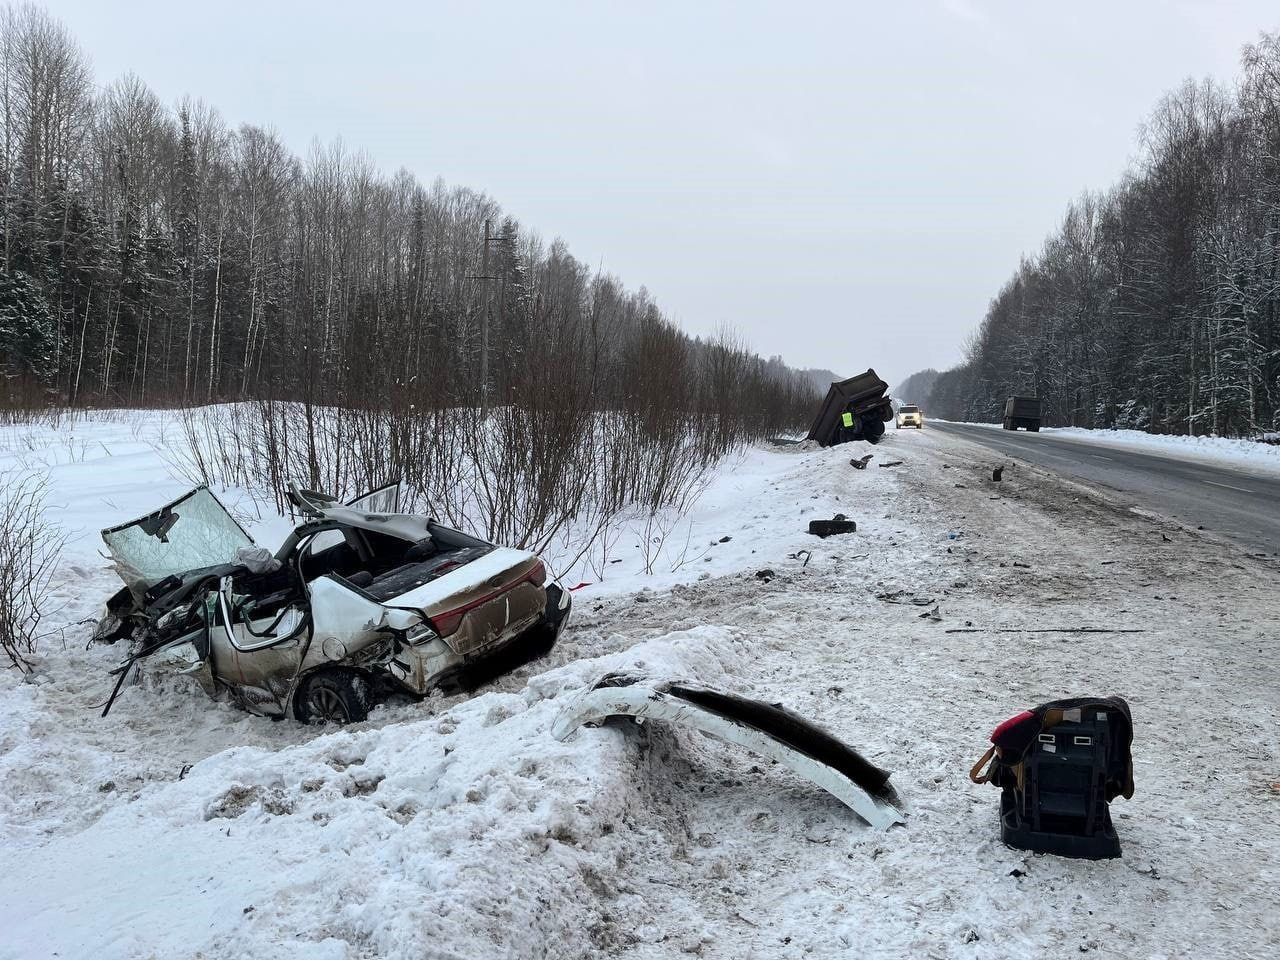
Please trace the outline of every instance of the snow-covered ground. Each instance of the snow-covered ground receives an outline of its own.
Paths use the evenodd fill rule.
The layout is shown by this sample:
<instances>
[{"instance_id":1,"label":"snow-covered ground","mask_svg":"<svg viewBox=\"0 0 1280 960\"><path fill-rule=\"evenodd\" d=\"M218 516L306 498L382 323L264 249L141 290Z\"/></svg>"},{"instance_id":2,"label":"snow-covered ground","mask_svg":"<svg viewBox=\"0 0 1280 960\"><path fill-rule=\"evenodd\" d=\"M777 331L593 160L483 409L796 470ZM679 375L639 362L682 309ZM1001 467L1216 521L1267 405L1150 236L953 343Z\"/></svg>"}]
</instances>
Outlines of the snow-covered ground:
<instances>
[{"instance_id":1,"label":"snow-covered ground","mask_svg":"<svg viewBox=\"0 0 1280 960\"><path fill-rule=\"evenodd\" d=\"M0 673L0 847L9 866L0 879L0 958L438 957L1036 957L1083 953L1103 957L1272 957L1280 947L1274 891L1280 879L1280 705L1276 702L1280 602L1272 571L1229 546L1015 464L994 484L984 449L939 434L891 432L862 472L848 465L856 449L755 449L722 466L650 576L642 571L661 543L617 542L605 576L576 592L573 621L555 652L471 698L438 695L379 707L368 722L335 732L251 717L172 684L129 687L105 720L97 716L117 650L85 647L89 616L115 585L95 547L98 527L139 514L184 488L152 445L162 417L78 423L74 440L17 429L1 457L50 465L56 514L72 532L58 589L67 642L47 644L33 683ZM1123 694L1134 708L1136 796L1112 805L1125 855L1098 864L1018 853L997 840L997 791L966 778L995 723L1039 701L1078 693ZM829 795L761 759L695 733L654 724L585 729L561 745L548 730L566 696L605 671L627 665L779 700L819 722L889 769L908 810L906 826L872 832ZM837 511L857 519L858 534L819 542L803 533L807 520ZM1143 633L1081 635L993 631L1081 626L1126 627ZM255 534L273 541L289 524L253 515Z\"/></svg>"},{"instance_id":2,"label":"snow-covered ground","mask_svg":"<svg viewBox=\"0 0 1280 960\"><path fill-rule=\"evenodd\" d=\"M1213 463L1227 464L1280 473L1280 445L1245 439L1210 436L1195 437L1191 436L1158 435L1136 430L1110 430L1075 427L1044 427L1038 432L1043 436L1056 436L1140 452L1181 459L1190 459ZM981 423L970 423L965 425L1001 430L1001 424Z\"/></svg>"}]
</instances>

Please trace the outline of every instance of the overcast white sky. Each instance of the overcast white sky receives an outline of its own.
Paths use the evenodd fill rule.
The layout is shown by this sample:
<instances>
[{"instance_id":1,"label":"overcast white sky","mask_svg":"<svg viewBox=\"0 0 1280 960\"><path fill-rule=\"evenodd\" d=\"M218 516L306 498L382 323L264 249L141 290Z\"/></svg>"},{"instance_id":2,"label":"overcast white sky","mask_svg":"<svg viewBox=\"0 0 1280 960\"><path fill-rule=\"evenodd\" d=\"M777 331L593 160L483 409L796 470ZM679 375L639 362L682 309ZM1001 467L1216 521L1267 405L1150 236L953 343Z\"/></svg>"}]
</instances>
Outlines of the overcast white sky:
<instances>
[{"instance_id":1,"label":"overcast white sky","mask_svg":"<svg viewBox=\"0 0 1280 960\"><path fill-rule=\"evenodd\" d=\"M300 155L314 136L364 149L388 172L404 165L427 183L436 177L489 192L526 225L566 240L574 254L647 289L687 331L704 334L731 323L763 354L850 374L872 365L892 383L925 366L948 366L1023 252L1033 252L1080 190L1110 185L1134 153L1136 128L1160 95L1189 75L1234 78L1241 45L1280 25L1280 7L1262 2L900 0L896 2L518 2L346 2L52 0L48 4L92 55L99 84L132 69L169 103L188 92L217 106L229 122L273 125Z\"/></svg>"}]
</instances>

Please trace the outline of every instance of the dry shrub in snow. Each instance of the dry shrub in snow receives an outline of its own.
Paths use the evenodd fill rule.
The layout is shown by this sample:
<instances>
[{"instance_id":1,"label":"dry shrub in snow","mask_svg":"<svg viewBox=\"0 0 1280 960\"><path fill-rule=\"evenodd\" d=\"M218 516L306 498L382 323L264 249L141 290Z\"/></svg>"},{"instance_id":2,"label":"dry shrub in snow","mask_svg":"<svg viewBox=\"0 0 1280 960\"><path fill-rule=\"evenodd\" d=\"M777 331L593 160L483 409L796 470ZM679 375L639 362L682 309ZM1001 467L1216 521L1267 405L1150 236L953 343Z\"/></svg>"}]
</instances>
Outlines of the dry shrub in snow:
<instances>
[{"instance_id":1,"label":"dry shrub in snow","mask_svg":"<svg viewBox=\"0 0 1280 960\"><path fill-rule=\"evenodd\" d=\"M47 592L64 539L62 532L45 518L44 509L47 480L26 472L0 472L0 646L14 667L29 669L39 641L44 635L40 625L47 610Z\"/></svg>"},{"instance_id":2,"label":"dry shrub in snow","mask_svg":"<svg viewBox=\"0 0 1280 960\"><path fill-rule=\"evenodd\" d=\"M700 491L706 471L735 441L718 438L687 412L650 403L645 410L584 411L574 403L494 406L483 418L473 408L386 408L320 407L301 403L263 401L183 409L180 436L167 436L164 452L177 474L193 482L241 487L283 512L288 508L284 493L289 483L351 497L395 478L405 482L406 508L427 512L451 525L502 543L541 552L554 540L570 544L579 557L608 538L608 530L621 522L638 522L646 528L685 514Z\"/></svg>"}]
</instances>

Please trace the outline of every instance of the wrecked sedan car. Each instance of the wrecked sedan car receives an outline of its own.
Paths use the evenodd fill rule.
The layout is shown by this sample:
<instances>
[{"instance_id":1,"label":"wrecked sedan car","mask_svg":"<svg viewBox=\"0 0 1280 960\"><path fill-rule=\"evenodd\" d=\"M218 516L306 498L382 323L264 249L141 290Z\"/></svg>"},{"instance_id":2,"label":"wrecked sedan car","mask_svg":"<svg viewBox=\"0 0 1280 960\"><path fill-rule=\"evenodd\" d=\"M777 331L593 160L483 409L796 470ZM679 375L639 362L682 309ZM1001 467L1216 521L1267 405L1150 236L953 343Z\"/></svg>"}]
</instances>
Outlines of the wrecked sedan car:
<instances>
[{"instance_id":1,"label":"wrecked sedan car","mask_svg":"<svg viewBox=\"0 0 1280 960\"><path fill-rule=\"evenodd\" d=\"M200 487L144 517L101 533L126 587L112 598L94 636L97 641L132 640L130 655L119 668L114 700L129 669L139 659L192 676L211 697L227 695L253 713L316 722L352 722L364 719L377 696L397 690L418 696L447 681L468 687L548 652L565 626L571 604L569 592L546 580L545 564L532 553L493 545L422 516L398 513L399 487L394 484L345 504L325 494L291 488L288 496L303 520L275 553L259 547L207 487Z\"/></svg>"}]
</instances>

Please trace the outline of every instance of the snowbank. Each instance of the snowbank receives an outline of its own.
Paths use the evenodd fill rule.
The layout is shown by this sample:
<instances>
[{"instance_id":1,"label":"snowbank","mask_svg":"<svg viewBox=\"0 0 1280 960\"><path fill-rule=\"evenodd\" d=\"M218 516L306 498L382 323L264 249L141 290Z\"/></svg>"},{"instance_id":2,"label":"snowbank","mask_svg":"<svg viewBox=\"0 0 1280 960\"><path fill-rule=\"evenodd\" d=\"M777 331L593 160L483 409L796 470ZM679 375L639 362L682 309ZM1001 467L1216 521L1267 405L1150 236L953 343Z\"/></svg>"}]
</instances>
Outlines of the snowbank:
<instances>
[{"instance_id":1,"label":"snowbank","mask_svg":"<svg viewBox=\"0 0 1280 960\"><path fill-rule=\"evenodd\" d=\"M564 745L548 733L562 697L612 669L633 668L721 683L741 653L724 629L702 628L643 643L625 652L578 662L537 676L519 693L489 692L425 720L337 732L276 749L234 746L197 763L179 780L146 786L130 804L116 805L84 830L65 830L19 870L0 877L0 916L20 918L21 938L6 938L0 957L269 957L282 955L327 960L350 957L353 943L372 956L591 956L612 943L610 878L618 861L642 853L643 823L630 822L641 784L623 729L583 730ZM69 764L63 775L74 781L93 770ZM4 843L9 852L20 837L8 823Z\"/></svg>"},{"instance_id":2,"label":"snowbank","mask_svg":"<svg viewBox=\"0 0 1280 960\"><path fill-rule=\"evenodd\" d=\"M1108 430L1073 427L1045 427L1040 430L1040 436L1060 437L1180 459L1193 459L1209 462L1226 463L1271 471L1280 472L1280 447L1267 442L1236 438L1157 435L1135 430ZM1001 424L970 423L965 425L1001 430Z\"/></svg>"},{"instance_id":3,"label":"snowbank","mask_svg":"<svg viewBox=\"0 0 1280 960\"><path fill-rule=\"evenodd\" d=\"M594 956L666 934L653 916L655 891L665 894L669 911L690 919L689 945L715 939L714 926L697 926L698 903L662 884L673 849L684 847L682 803L698 801L679 780L710 749L700 734L654 732L653 750L638 750L619 727L585 730L561 745L548 732L562 698L610 670L633 667L733 688L754 659L748 632L717 626L714 613L639 632L615 615L592 627L593 611L661 598L661 590L706 583L780 564L802 547L832 553L803 531L811 516L876 509L893 485L892 471L861 471L855 496L843 489L849 451L748 449L710 475L691 512L624 529L577 592L574 619L548 670L538 664L474 699L442 697L381 707L366 725L333 733L252 717L172 680L127 688L106 722L97 716L121 650L85 646L91 618L119 583L100 552L99 529L147 513L194 484L163 452L176 418L165 412L122 412L84 418L64 425L8 428L0 437L0 464L49 474L49 513L69 534L54 604L67 628L65 644L47 640L33 678L0 671L0 851L23 868L0 877L0 918L20 918L21 937L0 937L0 959L287 956L331 960L369 956ZM293 527L238 489L217 492L259 541L274 546ZM844 808L807 784L796 792L856 834L863 828ZM722 754L711 754L705 769L720 771ZM639 874L658 886L635 886Z\"/></svg>"}]
</instances>

